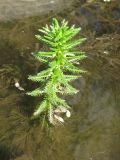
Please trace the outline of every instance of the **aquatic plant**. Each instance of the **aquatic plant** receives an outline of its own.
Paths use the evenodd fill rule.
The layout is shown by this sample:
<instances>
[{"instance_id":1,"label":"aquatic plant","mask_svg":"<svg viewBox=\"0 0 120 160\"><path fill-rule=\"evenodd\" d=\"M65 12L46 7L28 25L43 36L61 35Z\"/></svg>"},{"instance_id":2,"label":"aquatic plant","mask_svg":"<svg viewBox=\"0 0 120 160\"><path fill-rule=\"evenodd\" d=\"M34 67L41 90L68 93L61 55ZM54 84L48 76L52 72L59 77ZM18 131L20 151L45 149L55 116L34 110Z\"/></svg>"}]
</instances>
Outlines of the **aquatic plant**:
<instances>
[{"instance_id":1,"label":"aquatic plant","mask_svg":"<svg viewBox=\"0 0 120 160\"><path fill-rule=\"evenodd\" d=\"M39 87L32 91L27 93L28 95L33 96L42 96L43 98L42 102L39 103L36 107L35 111L33 115L35 117L41 115L45 115L44 116L51 124L55 124L56 121L63 122L64 122L64 120L61 115L65 113L67 117L70 117L70 110L69 112L70 107L66 102L63 97L65 95L70 95L75 94L79 91L73 87L70 83L72 81L76 79L80 76L80 74L86 72L83 70L78 68L77 65L79 60L83 60L86 56L85 56L84 52L74 50L74 47L82 43L85 39L86 38L74 39L73 38L80 30L80 28L76 28L74 25L70 27L68 26L68 22L64 20L60 23L55 19L53 19L52 23L53 24L49 26L47 25L41 29L37 30L43 35L36 35L36 38L41 41L48 45L49 49L49 51L39 51L33 54L34 57L41 62L45 63L47 67L48 68L35 75L30 75L27 79L40 83Z\"/></svg>"}]
</instances>

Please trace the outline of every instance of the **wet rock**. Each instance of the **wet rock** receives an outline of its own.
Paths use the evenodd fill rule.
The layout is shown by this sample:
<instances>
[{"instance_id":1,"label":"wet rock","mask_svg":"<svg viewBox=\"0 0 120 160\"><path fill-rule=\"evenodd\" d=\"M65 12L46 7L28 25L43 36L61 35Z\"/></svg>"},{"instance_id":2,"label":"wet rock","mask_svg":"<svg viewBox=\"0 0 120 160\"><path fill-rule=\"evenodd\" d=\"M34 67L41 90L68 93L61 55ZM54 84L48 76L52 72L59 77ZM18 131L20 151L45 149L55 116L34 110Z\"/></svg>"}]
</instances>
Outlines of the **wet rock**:
<instances>
[{"instance_id":1,"label":"wet rock","mask_svg":"<svg viewBox=\"0 0 120 160\"><path fill-rule=\"evenodd\" d=\"M74 1L72 0L19 0L21 1L15 0L1 0L0 3L0 20L8 20L26 17L31 16L39 15L43 15L50 12L51 11L59 12L60 11L67 7L68 8L71 4Z\"/></svg>"}]
</instances>

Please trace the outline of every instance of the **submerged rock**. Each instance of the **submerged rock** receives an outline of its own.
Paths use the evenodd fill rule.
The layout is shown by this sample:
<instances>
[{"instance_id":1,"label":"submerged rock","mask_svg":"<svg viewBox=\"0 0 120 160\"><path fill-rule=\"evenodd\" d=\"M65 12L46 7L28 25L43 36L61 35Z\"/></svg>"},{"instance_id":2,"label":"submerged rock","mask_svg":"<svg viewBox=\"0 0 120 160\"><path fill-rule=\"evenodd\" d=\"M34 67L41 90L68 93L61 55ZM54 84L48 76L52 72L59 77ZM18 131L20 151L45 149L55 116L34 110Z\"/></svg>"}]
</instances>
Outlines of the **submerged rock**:
<instances>
[{"instance_id":1,"label":"submerged rock","mask_svg":"<svg viewBox=\"0 0 120 160\"><path fill-rule=\"evenodd\" d=\"M81 6L80 9L80 16L83 16L85 20L83 21L86 23L82 24L84 28L85 27L90 28L91 31L95 33L96 36L100 36L104 34L116 32L120 32L120 3L117 1L106 4L106 3L101 2L95 2L87 3Z\"/></svg>"},{"instance_id":2,"label":"submerged rock","mask_svg":"<svg viewBox=\"0 0 120 160\"><path fill-rule=\"evenodd\" d=\"M73 1L74 0L19 0L21 1L15 0L1 0L0 3L0 20L8 20L20 18L31 16L43 15L50 12L51 11L59 12L59 11L64 9L65 8L69 7Z\"/></svg>"}]
</instances>

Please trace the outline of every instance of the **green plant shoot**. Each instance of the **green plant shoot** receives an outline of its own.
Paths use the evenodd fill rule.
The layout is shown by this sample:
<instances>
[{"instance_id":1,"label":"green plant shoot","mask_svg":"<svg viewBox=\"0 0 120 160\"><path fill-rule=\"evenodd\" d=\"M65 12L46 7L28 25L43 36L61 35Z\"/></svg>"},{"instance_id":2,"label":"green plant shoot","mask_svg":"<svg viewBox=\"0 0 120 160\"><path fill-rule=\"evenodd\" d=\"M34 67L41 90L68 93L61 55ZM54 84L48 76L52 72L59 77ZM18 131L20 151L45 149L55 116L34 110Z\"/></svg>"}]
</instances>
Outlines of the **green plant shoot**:
<instances>
[{"instance_id":1,"label":"green plant shoot","mask_svg":"<svg viewBox=\"0 0 120 160\"><path fill-rule=\"evenodd\" d=\"M86 56L85 56L84 52L79 51L75 51L75 47L80 44L86 39L84 38L77 39L73 39L75 35L79 33L80 29L81 28L75 28L75 26L74 25L70 27L68 26L68 22L64 20L60 23L55 19L53 19L51 25L49 26L47 25L41 29L39 29L40 35L36 35L36 38L49 46L49 51L37 51L39 52L33 54L35 58L41 62L45 63L47 67L48 68L35 75L29 75L28 79L39 83L39 87L32 91L27 93L28 95L33 96L42 96L43 100L37 105L35 110L33 114L34 117L44 115L45 118L52 124L56 124L57 121L61 122L65 122L61 115L65 115L70 118L70 110L69 112L70 107L64 99L64 95L70 95L75 94L79 91L71 85L70 82L78 78L81 74L82 73L86 72L81 69L80 70L77 66L79 60L83 60Z\"/></svg>"}]
</instances>

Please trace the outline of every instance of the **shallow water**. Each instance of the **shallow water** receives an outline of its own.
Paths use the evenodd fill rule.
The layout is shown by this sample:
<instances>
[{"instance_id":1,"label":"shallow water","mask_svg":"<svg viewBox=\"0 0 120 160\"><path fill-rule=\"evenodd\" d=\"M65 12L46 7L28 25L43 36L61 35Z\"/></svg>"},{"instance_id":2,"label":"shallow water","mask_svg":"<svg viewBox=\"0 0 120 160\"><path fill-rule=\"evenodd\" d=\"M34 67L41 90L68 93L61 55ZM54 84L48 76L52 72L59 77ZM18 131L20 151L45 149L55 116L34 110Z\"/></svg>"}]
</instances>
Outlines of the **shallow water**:
<instances>
[{"instance_id":1,"label":"shallow water","mask_svg":"<svg viewBox=\"0 0 120 160\"><path fill-rule=\"evenodd\" d=\"M53 14L53 13L46 16L40 17L22 18L24 19L8 22L1 22L0 27L0 101L0 160L79 160L120 160L120 82L120 67L119 44L119 35L115 33L111 35L107 35L97 38L92 34L86 38L88 39L85 44L81 47L86 53L88 57L85 61L81 63L81 67L85 68L88 72L81 78L76 81L72 84L81 91L75 96L66 98L68 102L72 107L72 115L70 119L66 119L65 125L60 125L53 128L42 129L40 125L37 124L40 122L32 123L29 119L29 117L37 100L34 99L25 95L24 91L19 91L14 85L15 78L20 82L21 86L28 90L36 85L27 80L27 74L34 73L41 69L42 65L35 61L30 53L39 48L44 50L44 46L36 41L34 37L38 28L46 23L50 23L52 17L56 16L60 19L65 18L70 20L70 23L74 23L73 19L77 18L71 12L72 18L68 18L70 13L68 11L67 16L64 12L57 15ZM86 32L82 32L82 35L87 36ZM104 53L107 49L108 53Z\"/></svg>"}]
</instances>

